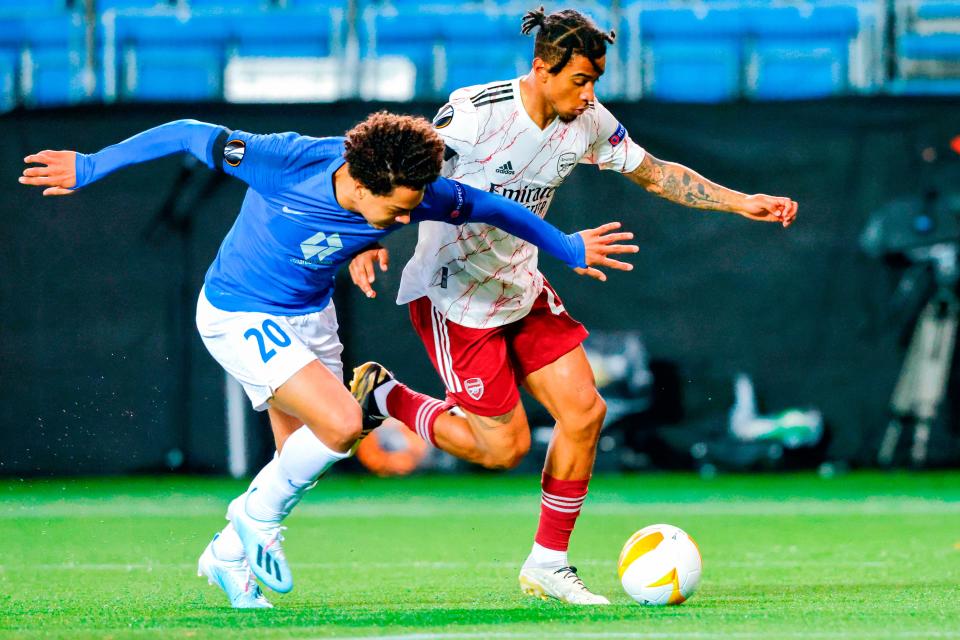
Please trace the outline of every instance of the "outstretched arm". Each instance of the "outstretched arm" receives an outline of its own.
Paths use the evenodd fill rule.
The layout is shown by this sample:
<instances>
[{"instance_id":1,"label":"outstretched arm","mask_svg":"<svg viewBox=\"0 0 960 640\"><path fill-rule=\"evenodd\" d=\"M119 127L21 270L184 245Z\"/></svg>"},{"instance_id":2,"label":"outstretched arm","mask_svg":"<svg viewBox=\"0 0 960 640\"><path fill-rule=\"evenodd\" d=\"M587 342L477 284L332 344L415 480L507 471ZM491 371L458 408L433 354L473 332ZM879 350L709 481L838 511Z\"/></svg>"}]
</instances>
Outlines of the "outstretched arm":
<instances>
[{"instance_id":1,"label":"outstretched arm","mask_svg":"<svg viewBox=\"0 0 960 640\"><path fill-rule=\"evenodd\" d=\"M789 198L769 196L763 194L749 195L723 187L705 178L696 172L680 164L659 160L647 152L640 165L634 170L623 175L643 187L649 192L671 201L693 208L732 212L754 220L770 222L779 222L786 228L796 219L798 204Z\"/></svg>"},{"instance_id":2,"label":"outstretched arm","mask_svg":"<svg viewBox=\"0 0 960 640\"><path fill-rule=\"evenodd\" d=\"M620 227L620 223L609 223L600 227L571 234L564 233L521 205L502 196L490 193L441 177L429 186L424 202L414 212L413 220L437 220L455 224L474 222L490 224L535 245L568 264L580 273L602 280L607 279L604 273L593 267L600 266L628 271L632 269L632 265L610 258L611 254L634 253L640 249L635 245L622 245L617 243L634 238L631 233L611 233Z\"/></svg>"},{"instance_id":3,"label":"outstretched arm","mask_svg":"<svg viewBox=\"0 0 960 640\"><path fill-rule=\"evenodd\" d=\"M44 151L25 157L24 163L43 165L26 168L19 180L22 184L46 187L42 195L66 195L103 177L122 167L147 161L180 152L188 152L211 168L215 168L212 151L217 137L227 135L228 130L223 127L194 120L178 120L150 129L93 154L84 154L73 151Z\"/></svg>"}]
</instances>

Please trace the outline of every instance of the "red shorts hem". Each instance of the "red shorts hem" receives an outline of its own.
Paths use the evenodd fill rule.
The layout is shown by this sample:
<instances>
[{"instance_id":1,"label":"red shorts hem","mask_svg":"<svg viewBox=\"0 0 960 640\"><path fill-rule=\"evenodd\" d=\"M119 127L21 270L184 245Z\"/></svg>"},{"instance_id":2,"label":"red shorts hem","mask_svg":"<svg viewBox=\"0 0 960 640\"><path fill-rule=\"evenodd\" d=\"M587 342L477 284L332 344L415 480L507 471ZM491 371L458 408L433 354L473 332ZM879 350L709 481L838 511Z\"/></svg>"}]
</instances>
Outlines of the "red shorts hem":
<instances>
[{"instance_id":1,"label":"red shorts hem","mask_svg":"<svg viewBox=\"0 0 960 640\"><path fill-rule=\"evenodd\" d=\"M426 348L432 363L445 385L448 397L466 411L479 416L494 417L508 414L520 401L518 383L531 374L547 366L578 347L589 336L584 326L569 315L553 289L545 282L543 291L535 301L529 313L521 319L502 326L480 329L466 327L450 321L425 297L412 301L409 305L411 321Z\"/></svg>"}]
</instances>

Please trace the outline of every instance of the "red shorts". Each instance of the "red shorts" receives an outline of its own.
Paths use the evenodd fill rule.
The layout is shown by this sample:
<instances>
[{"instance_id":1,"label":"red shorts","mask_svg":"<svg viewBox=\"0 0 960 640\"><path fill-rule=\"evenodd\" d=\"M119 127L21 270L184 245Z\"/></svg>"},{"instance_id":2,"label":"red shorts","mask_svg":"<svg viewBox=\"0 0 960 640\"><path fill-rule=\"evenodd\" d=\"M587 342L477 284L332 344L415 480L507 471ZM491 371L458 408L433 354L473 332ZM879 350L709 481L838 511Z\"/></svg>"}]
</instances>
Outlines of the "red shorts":
<instances>
[{"instance_id":1,"label":"red shorts","mask_svg":"<svg viewBox=\"0 0 960 640\"><path fill-rule=\"evenodd\" d=\"M447 388L447 394L463 409L473 414L488 417L504 415L514 408L519 400L518 384L530 374L555 361L581 344L588 334L584 326L569 315L553 289L545 283L543 292L535 301L530 313L519 320L502 326L484 329L469 328L446 320L426 296L409 303L412 324L423 342L431 360Z\"/></svg>"}]
</instances>

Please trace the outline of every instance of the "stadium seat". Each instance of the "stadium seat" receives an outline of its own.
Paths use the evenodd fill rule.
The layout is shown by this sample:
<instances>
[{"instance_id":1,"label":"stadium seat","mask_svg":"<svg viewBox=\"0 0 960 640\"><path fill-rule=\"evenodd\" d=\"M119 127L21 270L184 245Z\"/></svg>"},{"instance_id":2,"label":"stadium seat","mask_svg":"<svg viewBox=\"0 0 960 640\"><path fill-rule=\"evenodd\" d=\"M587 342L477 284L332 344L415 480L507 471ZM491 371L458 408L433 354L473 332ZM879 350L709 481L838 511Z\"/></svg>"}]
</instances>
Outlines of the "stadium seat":
<instances>
[{"instance_id":1,"label":"stadium seat","mask_svg":"<svg viewBox=\"0 0 960 640\"><path fill-rule=\"evenodd\" d=\"M793 44L784 45L765 42L752 46L749 56L745 76L746 94L753 98L767 100L792 99L810 99L838 95L848 89L847 48L832 42Z\"/></svg>"},{"instance_id":2,"label":"stadium seat","mask_svg":"<svg viewBox=\"0 0 960 640\"><path fill-rule=\"evenodd\" d=\"M454 88L516 76L519 63L527 60L528 52L519 38L520 14L510 13L489 14L479 9L465 7L456 12L446 5L443 11L432 11L396 5L386 9L371 8L367 10L358 30L362 57L397 55L410 59L417 69L416 91L418 95L445 98Z\"/></svg>"},{"instance_id":3,"label":"stadium seat","mask_svg":"<svg viewBox=\"0 0 960 640\"><path fill-rule=\"evenodd\" d=\"M899 53L901 57L910 59L923 60L953 59L960 60L960 34L941 33L930 35L908 34L903 36L899 41Z\"/></svg>"},{"instance_id":4,"label":"stadium seat","mask_svg":"<svg viewBox=\"0 0 960 640\"><path fill-rule=\"evenodd\" d=\"M960 32L960 2L928 1L915 2L913 18L910 30L919 33L933 33Z\"/></svg>"},{"instance_id":5,"label":"stadium seat","mask_svg":"<svg viewBox=\"0 0 960 640\"><path fill-rule=\"evenodd\" d=\"M949 88L957 86L955 81L960 80L960 33L940 33L925 35L911 33L901 36L897 43L899 77L907 83L892 87L893 91L899 93L916 93L921 87L929 87L936 94L950 93Z\"/></svg>"},{"instance_id":6,"label":"stadium seat","mask_svg":"<svg viewBox=\"0 0 960 640\"><path fill-rule=\"evenodd\" d=\"M66 0L0 0L0 13L25 15L30 14L48 14L52 11L63 11L68 8Z\"/></svg>"},{"instance_id":7,"label":"stadium seat","mask_svg":"<svg viewBox=\"0 0 960 640\"><path fill-rule=\"evenodd\" d=\"M802 9L797 6L750 7L744 10L745 30L748 37L747 69L745 86L748 96L763 99L787 99L824 97L841 93L848 89L850 43L856 37L859 27L857 7L837 5Z\"/></svg>"},{"instance_id":8,"label":"stadium seat","mask_svg":"<svg viewBox=\"0 0 960 640\"><path fill-rule=\"evenodd\" d=\"M218 13L238 11L254 11L266 9L272 6L271 0L185 0L185 4L194 12L209 12Z\"/></svg>"},{"instance_id":9,"label":"stadium seat","mask_svg":"<svg viewBox=\"0 0 960 640\"><path fill-rule=\"evenodd\" d=\"M19 51L24 41L25 35L25 25L26 21L23 16L11 14L0 14L0 48L8 48L15 51Z\"/></svg>"},{"instance_id":10,"label":"stadium seat","mask_svg":"<svg viewBox=\"0 0 960 640\"><path fill-rule=\"evenodd\" d=\"M0 51L0 113L10 110L16 106L17 98L16 86L17 72L17 61L16 56Z\"/></svg>"},{"instance_id":11,"label":"stadium seat","mask_svg":"<svg viewBox=\"0 0 960 640\"><path fill-rule=\"evenodd\" d=\"M739 46L736 42L720 42L706 43L661 41L648 45L644 60L644 93L655 99L672 101L717 103L735 99L740 93L740 72L741 60Z\"/></svg>"},{"instance_id":12,"label":"stadium seat","mask_svg":"<svg viewBox=\"0 0 960 640\"><path fill-rule=\"evenodd\" d=\"M85 24L79 12L57 15L32 17L24 22L22 31L25 54L22 91L26 102L30 104L45 105L65 104L82 100L86 95L83 84L82 72L85 62Z\"/></svg>"},{"instance_id":13,"label":"stadium seat","mask_svg":"<svg viewBox=\"0 0 960 640\"><path fill-rule=\"evenodd\" d=\"M127 49L127 68L136 70L134 74L127 73L122 92L123 97L146 101L170 101L219 100L222 95L222 73L223 63L220 51L209 47L170 46L152 46Z\"/></svg>"},{"instance_id":14,"label":"stadium seat","mask_svg":"<svg viewBox=\"0 0 960 640\"><path fill-rule=\"evenodd\" d=\"M515 78L523 72L528 63L523 51L505 46L478 49L475 43L448 43L445 47L447 73L440 89L443 98L457 88L477 84L483 84L498 80L507 80Z\"/></svg>"},{"instance_id":15,"label":"stadium seat","mask_svg":"<svg viewBox=\"0 0 960 640\"><path fill-rule=\"evenodd\" d=\"M325 57L331 55L332 51L340 45L342 21L338 20L335 26L330 11L308 11L283 10L263 13L242 14L232 18L230 31L234 54L245 56L295 57Z\"/></svg>"},{"instance_id":16,"label":"stadium seat","mask_svg":"<svg viewBox=\"0 0 960 640\"><path fill-rule=\"evenodd\" d=\"M705 11L683 8L666 8L643 11L639 16L638 26L641 36L642 80L645 94L657 99L690 102L719 102L734 99L740 94L741 40L744 28L741 11L727 9L713 9ZM629 51L627 55L638 55L637 51Z\"/></svg>"},{"instance_id":17,"label":"stadium seat","mask_svg":"<svg viewBox=\"0 0 960 640\"><path fill-rule=\"evenodd\" d=\"M913 96L926 95L938 95L945 96L960 95L960 79L955 78L935 79L902 79L891 82L889 86L889 92L895 95L909 95Z\"/></svg>"},{"instance_id":18,"label":"stadium seat","mask_svg":"<svg viewBox=\"0 0 960 640\"><path fill-rule=\"evenodd\" d=\"M346 10L350 0L280 0L281 7L292 9L303 9L307 10L314 9L318 9L341 8Z\"/></svg>"},{"instance_id":19,"label":"stadium seat","mask_svg":"<svg viewBox=\"0 0 960 640\"><path fill-rule=\"evenodd\" d=\"M176 0L97 0L97 9L99 13L112 9L124 10L131 9L140 9L167 8L171 7L176 4Z\"/></svg>"},{"instance_id":20,"label":"stadium seat","mask_svg":"<svg viewBox=\"0 0 960 640\"><path fill-rule=\"evenodd\" d=\"M415 12L383 11L370 7L364 14L358 25L358 36L361 57L365 59L381 56L402 56L409 59L416 68L415 90L418 95L435 95L434 79L435 69L443 54L438 54L437 47L442 47L443 42L442 23L443 16L427 13L420 16Z\"/></svg>"},{"instance_id":21,"label":"stadium seat","mask_svg":"<svg viewBox=\"0 0 960 640\"><path fill-rule=\"evenodd\" d=\"M529 42L524 42L520 34L521 14L500 14L490 17L480 11L464 11L448 16L441 24L445 65L445 76L438 84L441 97L445 97L454 90L464 86L487 83L496 80L512 79L517 76L519 71L529 64Z\"/></svg>"},{"instance_id":22,"label":"stadium seat","mask_svg":"<svg viewBox=\"0 0 960 640\"><path fill-rule=\"evenodd\" d=\"M226 42L229 37L229 25L224 23L222 16L211 15L203 16L197 15L185 20L179 14L164 14L155 15L118 15L115 24L115 38L119 68L120 95L126 99L147 100L184 100L219 99L222 89L222 72Z\"/></svg>"}]
</instances>

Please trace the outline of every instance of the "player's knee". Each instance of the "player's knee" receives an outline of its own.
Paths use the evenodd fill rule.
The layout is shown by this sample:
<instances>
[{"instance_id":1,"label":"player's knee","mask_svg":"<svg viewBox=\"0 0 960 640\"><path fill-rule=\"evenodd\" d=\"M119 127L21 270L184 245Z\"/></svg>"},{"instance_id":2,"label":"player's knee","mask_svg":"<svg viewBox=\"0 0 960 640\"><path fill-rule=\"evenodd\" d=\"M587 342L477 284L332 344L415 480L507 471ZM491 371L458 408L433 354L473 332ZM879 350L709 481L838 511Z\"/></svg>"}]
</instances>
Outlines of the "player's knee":
<instances>
[{"instance_id":1,"label":"player's knee","mask_svg":"<svg viewBox=\"0 0 960 640\"><path fill-rule=\"evenodd\" d=\"M484 459L483 466L491 469L504 470L516 468L529 451L531 444L529 431L524 430L513 437L495 447L490 449Z\"/></svg>"},{"instance_id":2,"label":"player's knee","mask_svg":"<svg viewBox=\"0 0 960 640\"><path fill-rule=\"evenodd\" d=\"M606 403L600 395L594 391L592 397L588 399L575 411L566 416L562 416L558 422L567 436L583 442L596 442L605 419L607 408Z\"/></svg>"},{"instance_id":3,"label":"player's knee","mask_svg":"<svg viewBox=\"0 0 960 640\"><path fill-rule=\"evenodd\" d=\"M362 411L358 404L355 403L329 410L323 425L309 425L315 433L320 432L327 437L320 438L327 441L332 441L335 447L341 450L348 448L355 442L362 432Z\"/></svg>"},{"instance_id":4,"label":"player's knee","mask_svg":"<svg viewBox=\"0 0 960 640\"><path fill-rule=\"evenodd\" d=\"M594 402L588 412L590 424L595 428L596 432L598 432L602 426L606 416L607 410L607 406L605 401L598 392L594 397Z\"/></svg>"}]
</instances>

